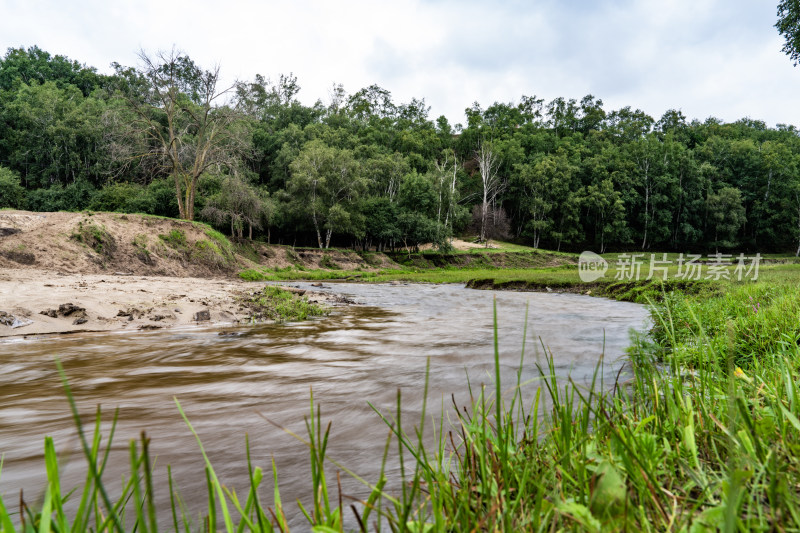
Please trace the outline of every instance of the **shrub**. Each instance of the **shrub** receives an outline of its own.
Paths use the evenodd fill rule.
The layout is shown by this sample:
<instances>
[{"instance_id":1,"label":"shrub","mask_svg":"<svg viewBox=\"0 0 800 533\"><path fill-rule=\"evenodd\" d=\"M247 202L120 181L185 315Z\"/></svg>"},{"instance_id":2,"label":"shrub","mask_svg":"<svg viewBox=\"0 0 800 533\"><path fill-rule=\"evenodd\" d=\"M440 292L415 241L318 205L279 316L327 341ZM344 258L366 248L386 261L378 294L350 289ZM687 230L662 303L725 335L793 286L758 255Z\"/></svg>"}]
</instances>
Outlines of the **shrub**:
<instances>
[{"instance_id":1,"label":"shrub","mask_svg":"<svg viewBox=\"0 0 800 533\"><path fill-rule=\"evenodd\" d=\"M174 249L183 252L187 251L187 240L186 235L181 229L173 229L167 234L159 234L158 238Z\"/></svg>"},{"instance_id":2,"label":"shrub","mask_svg":"<svg viewBox=\"0 0 800 533\"><path fill-rule=\"evenodd\" d=\"M142 186L130 183L113 183L99 190L93 197L89 207L93 210L102 211L133 213L135 212L153 214L155 207L155 203L152 197L149 196L146 188Z\"/></svg>"},{"instance_id":3,"label":"shrub","mask_svg":"<svg viewBox=\"0 0 800 533\"><path fill-rule=\"evenodd\" d=\"M135 201L143 201L151 202L152 210L147 212L155 215L173 218L177 218L179 214L174 183L168 179L159 179L151 182L147 188L146 194Z\"/></svg>"},{"instance_id":4,"label":"shrub","mask_svg":"<svg viewBox=\"0 0 800 533\"><path fill-rule=\"evenodd\" d=\"M329 254L324 254L320 261L320 267L333 270L339 270L342 268L338 265L334 261Z\"/></svg>"},{"instance_id":5,"label":"shrub","mask_svg":"<svg viewBox=\"0 0 800 533\"><path fill-rule=\"evenodd\" d=\"M104 226L95 224L85 224L81 221L71 236L72 239L86 245L100 255L109 258L116 250L116 241Z\"/></svg>"},{"instance_id":6,"label":"shrub","mask_svg":"<svg viewBox=\"0 0 800 533\"><path fill-rule=\"evenodd\" d=\"M18 209L25 208L27 201L26 192L20 183L20 178L18 173L4 167L0 166L0 208L7 207Z\"/></svg>"},{"instance_id":7,"label":"shrub","mask_svg":"<svg viewBox=\"0 0 800 533\"><path fill-rule=\"evenodd\" d=\"M84 180L78 180L65 187L57 185L47 189L37 189L28 193L28 209L43 212L68 211L80 211L88 208L96 192L96 190L92 184Z\"/></svg>"}]
</instances>

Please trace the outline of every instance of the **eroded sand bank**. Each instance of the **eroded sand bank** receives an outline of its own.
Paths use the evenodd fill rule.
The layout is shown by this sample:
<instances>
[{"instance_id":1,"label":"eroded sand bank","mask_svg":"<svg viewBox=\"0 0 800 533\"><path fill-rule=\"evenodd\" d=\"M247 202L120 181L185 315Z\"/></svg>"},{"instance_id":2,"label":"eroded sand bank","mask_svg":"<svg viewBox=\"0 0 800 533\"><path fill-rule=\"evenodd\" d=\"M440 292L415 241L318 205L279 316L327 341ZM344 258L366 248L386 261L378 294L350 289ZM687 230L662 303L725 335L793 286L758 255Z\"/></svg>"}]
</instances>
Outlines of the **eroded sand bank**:
<instances>
[{"instance_id":1,"label":"eroded sand bank","mask_svg":"<svg viewBox=\"0 0 800 533\"><path fill-rule=\"evenodd\" d=\"M249 310L240 303L243 298L262 288L264 284L232 279L216 279L183 277L131 276L115 274L68 274L44 270L0 269L0 337L88 331L154 329L179 326L215 323L230 324L248 320ZM334 297L319 293L307 293L309 300L320 303L335 303Z\"/></svg>"}]
</instances>

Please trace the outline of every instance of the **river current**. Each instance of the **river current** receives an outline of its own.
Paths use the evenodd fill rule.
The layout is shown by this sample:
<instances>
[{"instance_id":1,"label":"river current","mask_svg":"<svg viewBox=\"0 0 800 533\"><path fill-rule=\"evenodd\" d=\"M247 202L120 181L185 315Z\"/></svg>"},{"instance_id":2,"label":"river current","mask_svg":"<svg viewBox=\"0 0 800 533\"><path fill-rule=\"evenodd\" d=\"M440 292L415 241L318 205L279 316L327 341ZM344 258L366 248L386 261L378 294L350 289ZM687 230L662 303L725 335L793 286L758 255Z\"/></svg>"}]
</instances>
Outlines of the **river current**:
<instances>
[{"instance_id":1,"label":"river current","mask_svg":"<svg viewBox=\"0 0 800 533\"><path fill-rule=\"evenodd\" d=\"M493 305L496 299L498 332L503 389L512 388L519 368L527 308L527 338L521 376L529 399L538 385L536 363L545 364L545 353L551 353L558 375L589 380L603 355L601 377L610 387L619 371L631 328L644 330L648 314L644 306L572 294L477 291L454 285L390 285L326 283L322 290L348 295L357 305L336 308L330 317L301 323L239 327L202 327L144 332L111 332L0 341L0 453L5 457L0 478L0 492L6 502L18 500L20 488L28 501L36 501L44 486L43 438L51 434L60 454L64 488L80 484L86 474L77 434L54 362L56 357L62 361L85 422L91 425L97 405L102 405L107 432L114 409L119 407L119 425L106 478L112 489L127 472L127 442L146 430L156 462L157 494L161 507L167 507L166 465L170 465L181 495L191 510L201 509L206 500L205 477L200 450L174 404L176 397L195 427L222 482L242 495L247 492L246 434L249 438L253 463L265 469L264 499L269 502L272 489L269 472L271 458L276 461L283 504L295 525L304 523L294 500L310 501L308 449L278 426L304 436L311 390L325 422L332 421L329 456L370 481L376 481L388 430L369 404L392 416L399 390L402 396L403 420L409 431L419 420L427 359L430 363L428 410L434 420L452 411L452 396L460 406L469 402L468 382L476 393L482 384L493 388ZM361 497L367 492L357 481L342 475L343 492ZM388 476L395 487L400 476L395 461L389 461ZM335 479L336 465L330 465L329 477ZM307 289L308 283L291 283Z\"/></svg>"}]
</instances>

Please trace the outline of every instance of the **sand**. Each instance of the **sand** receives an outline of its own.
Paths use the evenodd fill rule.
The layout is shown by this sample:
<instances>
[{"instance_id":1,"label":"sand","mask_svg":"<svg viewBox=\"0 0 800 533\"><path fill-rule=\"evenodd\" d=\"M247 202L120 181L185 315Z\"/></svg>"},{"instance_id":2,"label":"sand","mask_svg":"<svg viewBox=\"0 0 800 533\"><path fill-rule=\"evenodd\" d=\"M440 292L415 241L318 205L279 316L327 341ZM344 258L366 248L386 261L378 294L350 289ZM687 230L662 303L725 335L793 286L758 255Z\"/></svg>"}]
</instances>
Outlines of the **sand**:
<instances>
[{"instance_id":1,"label":"sand","mask_svg":"<svg viewBox=\"0 0 800 533\"><path fill-rule=\"evenodd\" d=\"M226 278L209 278L142 276L131 276L115 274L68 274L56 271L29 269L0 269L0 322L21 324L30 323L20 327L0 323L0 337L95 331L153 329L202 324L235 324L248 318L248 310L237 303L241 298L261 289L265 284ZM321 303L330 303L331 296L318 293L306 293L310 300Z\"/></svg>"}]
</instances>

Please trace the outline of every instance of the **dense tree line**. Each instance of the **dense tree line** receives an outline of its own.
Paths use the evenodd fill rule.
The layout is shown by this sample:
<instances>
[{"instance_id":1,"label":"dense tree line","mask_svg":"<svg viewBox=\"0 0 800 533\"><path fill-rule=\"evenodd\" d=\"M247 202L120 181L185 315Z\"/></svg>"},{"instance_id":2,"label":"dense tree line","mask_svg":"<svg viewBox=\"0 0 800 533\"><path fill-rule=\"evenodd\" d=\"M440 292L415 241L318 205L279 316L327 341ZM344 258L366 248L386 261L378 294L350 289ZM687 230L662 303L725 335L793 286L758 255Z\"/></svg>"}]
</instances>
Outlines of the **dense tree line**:
<instances>
[{"instance_id":1,"label":"dense tree line","mask_svg":"<svg viewBox=\"0 0 800 533\"><path fill-rule=\"evenodd\" d=\"M670 110L657 120L637 108L608 109L591 94L579 100L558 98L548 102L530 95L512 103L474 104L465 110L465 124L451 125L445 117L431 118L424 98L396 104L387 90L374 85L349 94L340 86L333 87L328 101L305 106L296 98L300 88L293 74L220 87L219 71L202 69L186 55L174 52L142 57L137 69L114 64L114 74L104 75L75 61L34 48L9 50L0 62L0 206L44 211L89 209L144 213L206 220L241 238L247 236L322 247L339 245L385 249L433 242L446 247L449 236L466 231L481 238L514 237L536 246L559 249L700 251L734 249L769 251L800 251L800 136L792 125L769 126L748 118L729 124L713 118L689 121L680 111Z\"/></svg>"}]
</instances>

